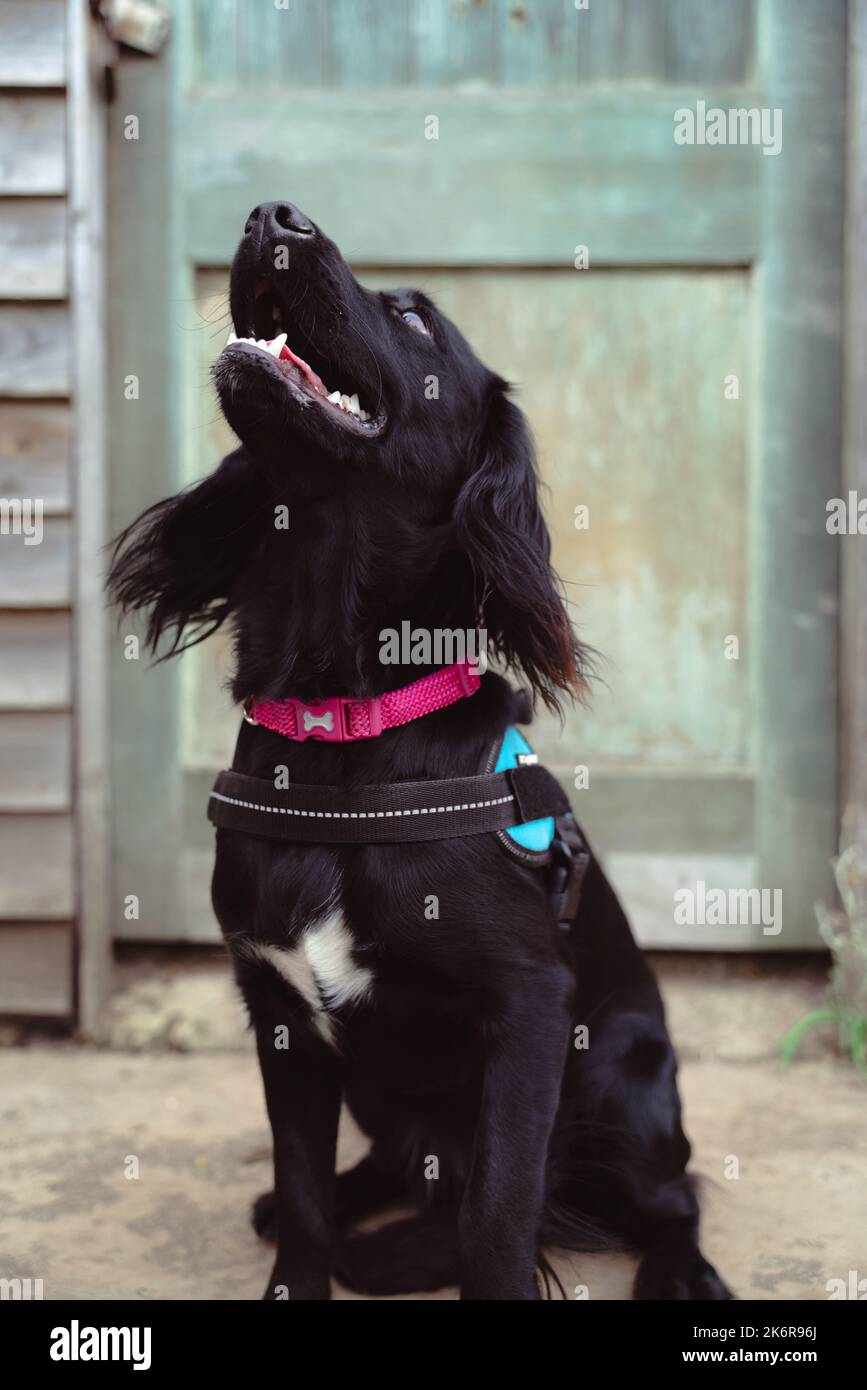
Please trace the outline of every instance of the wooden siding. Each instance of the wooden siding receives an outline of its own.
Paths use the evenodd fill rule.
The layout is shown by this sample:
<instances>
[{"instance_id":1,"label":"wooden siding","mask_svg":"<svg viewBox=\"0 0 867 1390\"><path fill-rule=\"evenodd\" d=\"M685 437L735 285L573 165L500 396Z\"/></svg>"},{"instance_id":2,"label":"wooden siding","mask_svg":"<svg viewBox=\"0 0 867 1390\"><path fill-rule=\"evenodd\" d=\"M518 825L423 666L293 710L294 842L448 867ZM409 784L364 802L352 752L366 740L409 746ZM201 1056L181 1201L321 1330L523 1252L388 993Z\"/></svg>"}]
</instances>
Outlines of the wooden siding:
<instances>
[{"instance_id":1,"label":"wooden siding","mask_svg":"<svg viewBox=\"0 0 867 1390\"><path fill-rule=\"evenodd\" d=\"M69 404L64 401L55 402L11 400L0 400L0 496L7 497L35 496L43 499L46 514L65 514L70 505L70 480L71 420Z\"/></svg>"},{"instance_id":2,"label":"wooden siding","mask_svg":"<svg viewBox=\"0 0 867 1390\"><path fill-rule=\"evenodd\" d=\"M70 383L68 311L66 305L18 304L2 304L0 308L0 395L15 397L33 397L68 396Z\"/></svg>"},{"instance_id":3,"label":"wooden siding","mask_svg":"<svg viewBox=\"0 0 867 1390\"><path fill-rule=\"evenodd\" d=\"M72 1015L74 1006L74 974L73 933L71 923L1 923L0 928L0 1014L21 1016L27 1018L67 1018Z\"/></svg>"},{"instance_id":4,"label":"wooden siding","mask_svg":"<svg viewBox=\"0 0 867 1390\"><path fill-rule=\"evenodd\" d=\"M20 710L63 710L69 708L71 701L71 618L67 611L0 611L0 649L4 655L0 667L0 712Z\"/></svg>"},{"instance_id":5,"label":"wooden siding","mask_svg":"<svg viewBox=\"0 0 867 1390\"><path fill-rule=\"evenodd\" d=\"M0 533L0 982L0 1013L68 1018L74 1007L75 826L72 775L74 738L72 616L72 448L69 291L67 266L68 202L65 0L5 0L0 7L0 497L40 502L44 511L42 543L25 545L22 534Z\"/></svg>"},{"instance_id":6,"label":"wooden siding","mask_svg":"<svg viewBox=\"0 0 867 1390\"><path fill-rule=\"evenodd\" d=\"M40 95L0 95L0 193L7 195L58 195L66 192L65 100L62 94L52 92Z\"/></svg>"},{"instance_id":7,"label":"wooden siding","mask_svg":"<svg viewBox=\"0 0 867 1390\"><path fill-rule=\"evenodd\" d=\"M65 84L65 0L3 0L0 10L0 86L21 88L30 87L42 88L61 87Z\"/></svg>"},{"instance_id":8,"label":"wooden siding","mask_svg":"<svg viewBox=\"0 0 867 1390\"><path fill-rule=\"evenodd\" d=\"M62 299L67 291L66 237L67 233L67 213L65 201L53 198L43 199L20 198L0 200L0 297L12 299Z\"/></svg>"}]
</instances>

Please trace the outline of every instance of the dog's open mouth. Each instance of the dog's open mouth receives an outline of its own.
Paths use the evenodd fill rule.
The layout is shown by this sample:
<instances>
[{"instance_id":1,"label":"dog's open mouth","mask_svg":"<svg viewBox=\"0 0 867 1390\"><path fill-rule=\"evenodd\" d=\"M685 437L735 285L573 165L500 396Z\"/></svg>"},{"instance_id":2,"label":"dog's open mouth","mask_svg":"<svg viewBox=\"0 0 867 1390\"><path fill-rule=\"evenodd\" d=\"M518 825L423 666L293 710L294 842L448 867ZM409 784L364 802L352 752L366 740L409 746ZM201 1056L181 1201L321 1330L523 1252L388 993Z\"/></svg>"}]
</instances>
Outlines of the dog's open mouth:
<instances>
[{"instance_id":1,"label":"dog's open mouth","mask_svg":"<svg viewBox=\"0 0 867 1390\"><path fill-rule=\"evenodd\" d=\"M370 434L380 434L385 422L385 415L380 403L365 402L358 384L344 380L342 371L340 386L333 378L339 374L333 366L308 351L309 361L288 347L287 332L282 331L283 317L280 305L267 289L266 281L256 285L250 315L249 336L239 336L232 330L225 348L238 346L267 355L284 380L307 400L314 401L333 416L339 424ZM266 337L270 328L278 330L276 337Z\"/></svg>"}]
</instances>

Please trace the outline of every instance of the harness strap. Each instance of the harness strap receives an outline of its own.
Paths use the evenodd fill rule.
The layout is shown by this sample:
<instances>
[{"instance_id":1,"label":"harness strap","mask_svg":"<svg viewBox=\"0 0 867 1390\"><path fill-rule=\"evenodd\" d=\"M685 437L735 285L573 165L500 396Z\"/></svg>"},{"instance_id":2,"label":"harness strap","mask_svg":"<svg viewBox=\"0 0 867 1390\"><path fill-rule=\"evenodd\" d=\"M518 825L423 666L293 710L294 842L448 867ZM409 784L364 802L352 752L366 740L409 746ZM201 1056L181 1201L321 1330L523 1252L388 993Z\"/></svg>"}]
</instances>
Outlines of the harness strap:
<instances>
[{"instance_id":1,"label":"harness strap","mask_svg":"<svg viewBox=\"0 0 867 1390\"><path fill-rule=\"evenodd\" d=\"M544 816L559 816L569 811L569 803L555 778L542 766L530 765L490 774L458 778L372 785L353 790L341 787L292 783L285 789L277 789L270 781L227 770L219 773L210 797L208 815L215 826L288 841L330 843L398 843L455 838L509 828L519 820L532 820Z\"/></svg>"}]
</instances>

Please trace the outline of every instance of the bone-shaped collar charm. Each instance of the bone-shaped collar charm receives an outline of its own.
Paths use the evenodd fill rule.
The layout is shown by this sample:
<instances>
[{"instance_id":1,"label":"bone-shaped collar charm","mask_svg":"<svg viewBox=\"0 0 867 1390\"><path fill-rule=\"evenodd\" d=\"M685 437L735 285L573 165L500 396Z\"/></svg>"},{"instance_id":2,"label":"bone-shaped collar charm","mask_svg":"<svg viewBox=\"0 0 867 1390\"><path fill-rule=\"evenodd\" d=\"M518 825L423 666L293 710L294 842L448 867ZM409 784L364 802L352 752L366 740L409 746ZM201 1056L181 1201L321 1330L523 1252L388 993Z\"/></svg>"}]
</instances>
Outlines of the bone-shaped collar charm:
<instances>
[{"instance_id":1,"label":"bone-shaped collar charm","mask_svg":"<svg viewBox=\"0 0 867 1390\"><path fill-rule=\"evenodd\" d=\"M334 716L332 711L327 711L321 715L317 715L305 710L303 714L303 728L305 732L317 727L321 727L330 732L334 730Z\"/></svg>"}]
</instances>

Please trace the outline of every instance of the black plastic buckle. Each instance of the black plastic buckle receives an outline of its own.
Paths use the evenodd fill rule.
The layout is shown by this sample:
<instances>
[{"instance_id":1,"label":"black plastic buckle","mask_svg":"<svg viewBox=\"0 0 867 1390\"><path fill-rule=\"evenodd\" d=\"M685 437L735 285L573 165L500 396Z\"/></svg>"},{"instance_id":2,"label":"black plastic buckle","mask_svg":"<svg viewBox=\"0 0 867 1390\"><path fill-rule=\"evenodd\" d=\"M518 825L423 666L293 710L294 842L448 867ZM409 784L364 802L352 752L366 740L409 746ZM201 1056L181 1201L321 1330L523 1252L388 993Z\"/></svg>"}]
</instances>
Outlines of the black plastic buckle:
<instances>
[{"instance_id":1,"label":"black plastic buckle","mask_svg":"<svg viewBox=\"0 0 867 1390\"><path fill-rule=\"evenodd\" d=\"M555 836L550 848L551 862L549 881L549 895L556 920L561 929L568 930L577 913L585 874L591 858L590 851L571 813L555 819Z\"/></svg>"}]
</instances>

